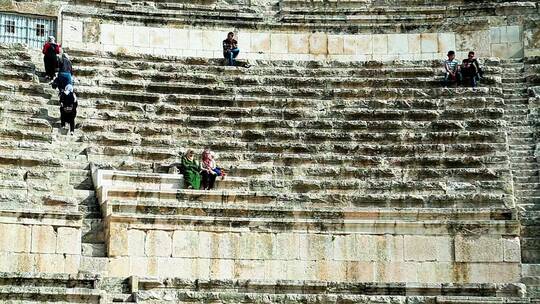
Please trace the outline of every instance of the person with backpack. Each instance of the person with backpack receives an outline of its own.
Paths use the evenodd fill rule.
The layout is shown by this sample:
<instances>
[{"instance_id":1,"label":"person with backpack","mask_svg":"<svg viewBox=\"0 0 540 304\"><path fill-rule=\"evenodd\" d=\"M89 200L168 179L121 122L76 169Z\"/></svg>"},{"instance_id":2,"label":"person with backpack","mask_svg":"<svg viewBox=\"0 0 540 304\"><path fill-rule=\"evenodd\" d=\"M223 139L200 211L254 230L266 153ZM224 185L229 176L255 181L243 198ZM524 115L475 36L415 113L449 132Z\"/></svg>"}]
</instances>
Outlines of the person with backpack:
<instances>
[{"instance_id":1,"label":"person with backpack","mask_svg":"<svg viewBox=\"0 0 540 304\"><path fill-rule=\"evenodd\" d=\"M42 53L44 54L44 65L45 69L46 79L53 79L55 75L58 61L57 56L60 52L60 45L56 44L54 36L49 36L47 41L44 45L42 49Z\"/></svg>"},{"instance_id":2,"label":"person with backpack","mask_svg":"<svg viewBox=\"0 0 540 304\"><path fill-rule=\"evenodd\" d=\"M74 136L75 122L77 105L78 105L77 101L77 97L73 91L73 86L69 83L65 88L60 94L60 105L61 127L66 128L67 122L70 126L70 134Z\"/></svg>"},{"instance_id":3,"label":"person with backpack","mask_svg":"<svg viewBox=\"0 0 540 304\"><path fill-rule=\"evenodd\" d=\"M69 84L73 85L73 77L72 79L73 71L72 64L67 54L68 53L62 52L62 54L58 62L58 66L59 70L58 69L59 84L64 84ZM59 89L60 88L62 87L59 85Z\"/></svg>"}]
</instances>

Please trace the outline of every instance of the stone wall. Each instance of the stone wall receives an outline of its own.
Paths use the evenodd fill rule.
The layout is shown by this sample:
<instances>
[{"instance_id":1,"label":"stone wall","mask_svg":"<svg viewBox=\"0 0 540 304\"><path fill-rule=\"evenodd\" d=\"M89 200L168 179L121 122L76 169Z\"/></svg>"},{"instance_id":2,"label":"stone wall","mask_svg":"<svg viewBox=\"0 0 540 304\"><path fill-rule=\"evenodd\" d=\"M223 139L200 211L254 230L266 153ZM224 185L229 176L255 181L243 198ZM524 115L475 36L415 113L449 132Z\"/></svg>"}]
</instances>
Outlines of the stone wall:
<instances>
[{"instance_id":1,"label":"stone wall","mask_svg":"<svg viewBox=\"0 0 540 304\"><path fill-rule=\"evenodd\" d=\"M81 236L82 216L78 213L63 214L55 213L25 211L10 212L3 210L0 215L0 272L24 272L47 273L70 273L75 274L79 272L81 255Z\"/></svg>"},{"instance_id":2,"label":"stone wall","mask_svg":"<svg viewBox=\"0 0 540 304\"><path fill-rule=\"evenodd\" d=\"M461 32L394 34L331 34L320 32L313 33L269 31L235 30L241 51L240 57L246 59L283 60L321 60L362 61L423 60L444 59L448 50L456 50L458 58L465 58L468 52L473 50L481 57L519 58L523 56L523 30L521 26L495 26L488 30ZM231 29L179 28L151 27L126 24L101 23L93 38L86 38L84 34L87 27L96 27L96 23L80 21L74 18L66 17L63 23L63 46L78 48L88 48L106 51L192 57L219 58L223 57L221 42Z\"/></svg>"}]
</instances>

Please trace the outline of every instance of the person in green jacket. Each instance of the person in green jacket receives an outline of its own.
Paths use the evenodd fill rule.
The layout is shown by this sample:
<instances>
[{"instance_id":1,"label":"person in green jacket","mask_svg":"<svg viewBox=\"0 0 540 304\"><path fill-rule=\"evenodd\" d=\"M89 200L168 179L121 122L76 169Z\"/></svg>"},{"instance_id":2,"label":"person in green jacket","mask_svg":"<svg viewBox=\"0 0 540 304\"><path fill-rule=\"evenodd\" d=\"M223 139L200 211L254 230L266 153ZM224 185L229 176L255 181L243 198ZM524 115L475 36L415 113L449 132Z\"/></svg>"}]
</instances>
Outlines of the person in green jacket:
<instances>
[{"instance_id":1,"label":"person in green jacket","mask_svg":"<svg viewBox=\"0 0 540 304\"><path fill-rule=\"evenodd\" d=\"M182 158L181 165L181 171L184 177L184 187L187 189L192 189L199 190L201 183L201 174L200 176L201 168L200 163L195 160L194 155L194 151L189 148Z\"/></svg>"}]
</instances>

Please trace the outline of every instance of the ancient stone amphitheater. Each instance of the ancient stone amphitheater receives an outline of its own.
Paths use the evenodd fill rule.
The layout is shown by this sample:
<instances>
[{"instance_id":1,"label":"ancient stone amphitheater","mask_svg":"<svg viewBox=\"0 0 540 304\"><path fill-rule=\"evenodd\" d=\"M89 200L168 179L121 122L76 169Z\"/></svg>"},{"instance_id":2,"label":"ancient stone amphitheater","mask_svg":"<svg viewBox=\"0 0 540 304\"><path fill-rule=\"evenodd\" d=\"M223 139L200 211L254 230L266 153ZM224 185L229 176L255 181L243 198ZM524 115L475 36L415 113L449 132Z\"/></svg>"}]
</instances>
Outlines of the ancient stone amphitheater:
<instances>
[{"instance_id":1,"label":"ancient stone amphitheater","mask_svg":"<svg viewBox=\"0 0 540 304\"><path fill-rule=\"evenodd\" d=\"M94 0L38 1L2 0L0 12L54 18L58 23L58 37L73 60L79 104L76 135L68 136L59 126L58 96L44 79L40 50L18 44L0 44L0 303L380 303L411 304L540 303L540 180L538 159L540 76L540 1L394 0ZM229 175L213 191L183 190L181 175L169 173L171 167L189 147L199 151L210 146ZM474 49L484 65L485 76L479 88L443 88L441 62L452 48L460 59ZM220 43L231 29L239 38L241 66L250 63L250 68L224 66Z\"/></svg>"}]
</instances>

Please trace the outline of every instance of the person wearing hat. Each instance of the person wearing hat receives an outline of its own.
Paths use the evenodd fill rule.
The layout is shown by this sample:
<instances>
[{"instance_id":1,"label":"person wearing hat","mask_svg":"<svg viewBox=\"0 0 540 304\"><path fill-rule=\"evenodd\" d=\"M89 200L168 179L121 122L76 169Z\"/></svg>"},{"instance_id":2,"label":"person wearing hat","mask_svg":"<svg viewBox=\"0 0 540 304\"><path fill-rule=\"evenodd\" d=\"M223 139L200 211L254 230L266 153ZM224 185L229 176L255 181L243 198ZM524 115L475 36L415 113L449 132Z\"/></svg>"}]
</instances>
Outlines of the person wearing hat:
<instances>
[{"instance_id":1,"label":"person wearing hat","mask_svg":"<svg viewBox=\"0 0 540 304\"><path fill-rule=\"evenodd\" d=\"M49 36L47 40L42 49L42 53L44 54L44 63L46 78L49 79L53 79L55 75L58 61L56 56L61 52L60 45L56 44L54 36Z\"/></svg>"},{"instance_id":2,"label":"person wearing hat","mask_svg":"<svg viewBox=\"0 0 540 304\"><path fill-rule=\"evenodd\" d=\"M60 94L60 108L61 126L66 129L66 124L70 124L70 134L72 135L74 134L76 113L77 105L77 98L73 90L73 86L70 84L68 84Z\"/></svg>"}]
</instances>

